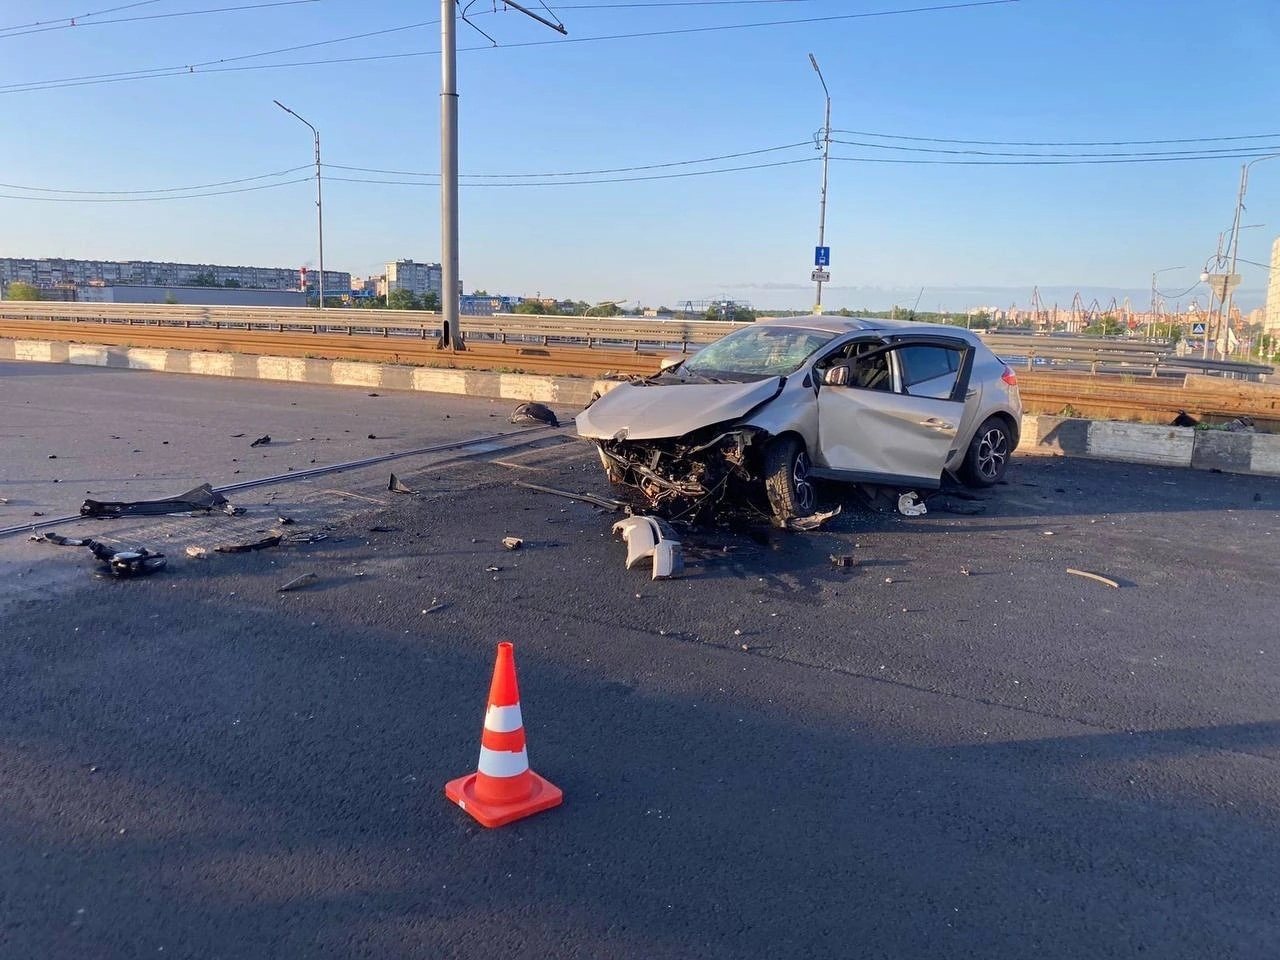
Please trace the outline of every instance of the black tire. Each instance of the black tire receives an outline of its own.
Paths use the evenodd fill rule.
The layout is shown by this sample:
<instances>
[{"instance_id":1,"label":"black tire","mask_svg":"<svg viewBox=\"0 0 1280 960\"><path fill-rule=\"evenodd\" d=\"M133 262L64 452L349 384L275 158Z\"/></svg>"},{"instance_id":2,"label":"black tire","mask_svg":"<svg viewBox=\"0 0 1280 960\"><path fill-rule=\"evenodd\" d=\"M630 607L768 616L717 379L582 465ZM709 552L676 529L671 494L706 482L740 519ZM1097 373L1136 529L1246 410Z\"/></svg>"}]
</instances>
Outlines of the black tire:
<instances>
[{"instance_id":1,"label":"black tire","mask_svg":"<svg viewBox=\"0 0 1280 960\"><path fill-rule=\"evenodd\" d=\"M796 436L784 436L773 441L766 447L764 456L765 490L774 516L780 525L789 520L812 515L816 506L816 490L809 476L811 463L803 442Z\"/></svg>"},{"instance_id":2,"label":"black tire","mask_svg":"<svg viewBox=\"0 0 1280 960\"><path fill-rule=\"evenodd\" d=\"M1008 423L1001 417L993 416L982 423L972 438L961 469L962 477L968 485L976 487L989 487L1003 479L1014 450L1015 442Z\"/></svg>"}]
</instances>

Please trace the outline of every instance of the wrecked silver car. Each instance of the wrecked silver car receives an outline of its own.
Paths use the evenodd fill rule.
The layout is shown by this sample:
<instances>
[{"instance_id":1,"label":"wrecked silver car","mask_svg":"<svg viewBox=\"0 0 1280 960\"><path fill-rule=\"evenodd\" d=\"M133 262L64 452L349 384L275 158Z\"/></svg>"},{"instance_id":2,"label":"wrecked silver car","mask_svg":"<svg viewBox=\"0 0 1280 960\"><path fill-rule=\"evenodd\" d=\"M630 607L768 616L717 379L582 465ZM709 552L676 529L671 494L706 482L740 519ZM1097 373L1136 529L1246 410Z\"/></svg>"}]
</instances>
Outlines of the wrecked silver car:
<instances>
[{"instance_id":1,"label":"wrecked silver car","mask_svg":"<svg viewBox=\"0 0 1280 960\"><path fill-rule=\"evenodd\" d=\"M637 487L654 506L694 510L717 502L736 489L748 495L763 489L777 523L811 515L816 507L815 478L903 488L935 489L948 472L977 487L993 484L1002 477L1018 441L1021 407L1015 374L971 332L953 327L863 318L806 316L759 321L729 334L655 376L622 383L585 409L575 420L579 435L594 442L609 480Z\"/></svg>"}]
</instances>

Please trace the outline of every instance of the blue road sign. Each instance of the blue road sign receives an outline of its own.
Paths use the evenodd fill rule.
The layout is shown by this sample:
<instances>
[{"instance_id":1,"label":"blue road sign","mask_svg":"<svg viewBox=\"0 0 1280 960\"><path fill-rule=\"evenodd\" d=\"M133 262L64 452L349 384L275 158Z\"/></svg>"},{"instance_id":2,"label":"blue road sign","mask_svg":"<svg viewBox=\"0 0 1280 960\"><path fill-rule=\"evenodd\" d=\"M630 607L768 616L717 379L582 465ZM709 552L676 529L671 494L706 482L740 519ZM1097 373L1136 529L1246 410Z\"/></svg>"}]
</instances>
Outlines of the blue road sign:
<instances>
[{"instance_id":1,"label":"blue road sign","mask_svg":"<svg viewBox=\"0 0 1280 960\"><path fill-rule=\"evenodd\" d=\"M825 267L830 265L830 247L826 246L817 246L815 249L815 258L814 262L816 267Z\"/></svg>"},{"instance_id":2,"label":"blue road sign","mask_svg":"<svg viewBox=\"0 0 1280 960\"><path fill-rule=\"evenodd\" d=\"M1206 324L1203 322L1196 322L1192 324L1192 334L1195 336L1203 336L1206 332Z\"/></svg>"}]
</instances>

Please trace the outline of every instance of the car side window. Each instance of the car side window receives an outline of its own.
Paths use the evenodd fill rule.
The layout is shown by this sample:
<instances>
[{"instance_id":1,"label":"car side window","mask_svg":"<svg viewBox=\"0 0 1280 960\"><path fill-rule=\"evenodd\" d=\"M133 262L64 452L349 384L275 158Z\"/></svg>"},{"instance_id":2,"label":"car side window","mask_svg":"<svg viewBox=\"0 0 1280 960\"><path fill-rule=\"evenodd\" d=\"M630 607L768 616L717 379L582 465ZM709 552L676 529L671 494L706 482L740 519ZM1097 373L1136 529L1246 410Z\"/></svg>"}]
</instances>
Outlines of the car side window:
<instances>
[{"instance_id":1,"label":"car side window","mask_svg":"<svg viewBox=\"0 0 1280 960\"><path fill-rule=\"evenodd\" d=\"M853 358L857 358L852 370L852 376L849 386L853 388L886 391L893 390L892 374L887 350L865 356L860 355L875 350L876 344L855 344L865 349L853 351Z\"/></svg>"},{"instance_id":2,"label":"car side window","mask_svg":"<svg viewBox=\"0 0 1280 960\"><path fill-rule=\"evenodd\" d=\"M897 351L902 375L903 392L910 395L943 399L950 398L955 387L961 364L961 352L956 349L932 345L904 346Z\"/></svg>"}]
</instances>

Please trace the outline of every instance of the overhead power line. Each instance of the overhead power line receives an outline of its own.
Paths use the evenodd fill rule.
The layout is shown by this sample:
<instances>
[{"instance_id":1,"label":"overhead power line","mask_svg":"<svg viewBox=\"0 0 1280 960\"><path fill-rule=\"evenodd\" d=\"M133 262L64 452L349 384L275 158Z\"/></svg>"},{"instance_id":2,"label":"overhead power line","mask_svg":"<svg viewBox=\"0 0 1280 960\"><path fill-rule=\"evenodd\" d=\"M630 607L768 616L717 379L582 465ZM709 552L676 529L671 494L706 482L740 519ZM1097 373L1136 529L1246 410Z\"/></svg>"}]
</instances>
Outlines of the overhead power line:
<instances>
[{"instance_id":1,"label":"overhead power line","mask_svg":"<svg viewBox=\"0 0 1280 960\"><path fill-rule=\"evenodd\" d=\"M0 199L21 200L44 202L89 203L129 203L182 200L259 191L301 183L314 183L314 177L309 176L275 183L209 192L193 193L182 195L110 197L85 197L79 196L67 197L31 196L0 194Z\"/></svg>"},{"instance_id":2,"label":"overhead power line","mask_svg":"<svg viewBox=\"0 0 1280 960\"><path fill-rule=\"evenodd\" d=\"M53 20L37 21L0 28L0 33L47 25L52 23L69 25L73 23L94 17L137 7L152 5L163 0L136 0L136 2L129 3L95 11L91 11L72 17L64 17Z\"/></svg>"},{"instance_id":3,"label":"overhead power line","mask_svg":"<svg viewBox=\"0 0 1280 960\"><path fill-rule=\"evenodd\" d=\"M833 129L832 133L907 141L988 146L1128 146L1197 143L1267 139L1280 137L1280 133L1210 137L1193 137L1166 139L1098 141L1016 141L980 140L917 136L839 129Z\"/></svg>"},{"instance_id":4,"label":"overhead power line","mask_svg":"<svg viewBox=\"0 0 1280 960\"><path fill-rule=\"evenodd\" d=\"M158 14L152 14L106 19L93 19L83 23L76 21L51 23L43 26L34 26L27 29L0 33L0 40L40 33L86 26L95 26L187 17L231 12L250 11L275 7L289 6L316 3L323 0L261 0L261 2L240 5Z\"/></svg>"},{"instance_id":5,"label":"overhead power line","mask_svg":"<svg viewBox=\"0 0 1280 960\"><path fill-rule=\"evenodd\" d=\"M589 176L650 170L723 161L810 146L809 140L791 144L702 158L624 167L562 172L485 174L463 174L464 177L486 179L552 178L576 176ZM439 177L439 172L405 171L325 163L324 168L399 176L426 177Z\"/></svg>"},{"instance_id":6,"label":"overhead power line","mask_svg":"<svg viewBox=\"0 0 1280 960\"><path fill-rule=\"evenodd\" d=\"M93 190L61 188L37 187L5 183L0 183L0 189L8 189L44 193L99 195L133 195L189 192L274 178L312 168L311 163L280 171L253 176L188 186L150 189L114 190Z\"/></svg>"},{"instance_id":7,"label":"overhead power line","mask_svg":"<svg viewBox=\"0 0 1280 960\"><path fill-rule=\"evenodd\" d=\"M462 184L467 187L528 187L624 183L698 177L764 169L815 162L818 157L806 157L797 159L708 170L630 177L577 180L570 179L505 181L491 180ZM325 182L346 182L376 184L435 187L435 183L418 180L394 180L339 177L328 177Z\"/></svg>"},{"instance_id":8,"label":"overhead power line","mask_svg":"<svg viewBox=\"0 0 1280 960\"><path fill-rule=\"evenodd\" d=\"M1241 154L1235 153L1215 155L1137 157L1133 158L1114 158L1102 156L1086 158L1060 159L988 160L897 158L876 157L832 157L831 159L849 162L910 165L1021 166L1111 164L1130 164L1197 161L1204 160L1239 159L1256 156L1260 157L1272 155L1264 152L1256 154Z\"/></svg>"},{"instance_id":9,"label":"overhead power line","mask_svg":"<svg viewBox=\"0 0 1280 960\"><path fill-rule=\"evenodd\" d=\"M833 139L833 143L867 148L919 153L1023 158L1124 157L1196 156L1207 154L1252 156L1257 151L1280 152L1280 145L1266 145L1256 144L1251 146L1208 148L1191 150L1113 152L1077 152L1067 153L1061 152L1037 153L992 151L972 149L938 148L875 143L864 141Z\"/></svg>"},{"instance_id":10,"label":"overhead power line","mask_svg":"<svg viewBox=\"0 0 1280 960\"><path fill-rule=\"evenodd\" d=\"M557 44L578 44L692 35L761 28L847 21L924 13L934 13L1017 3L1021 0L968 0L962 2L889 10L731 24L720 24L579 37L558 37L554 39L458 48L459 52L536 47ZM440 55L438 49L388 54L378 54L238 66L214 65L223 61L210 61L198 68L195 64L125 72L88 78L61 78L0 86L0 93L33 92L41 90L149 79L195 73L213 73L363 63ZM268 55L264 53L223 59L230 61ZM314 2L318 0L276 0L289 3Z\"/></svg>"}]
</instances>

